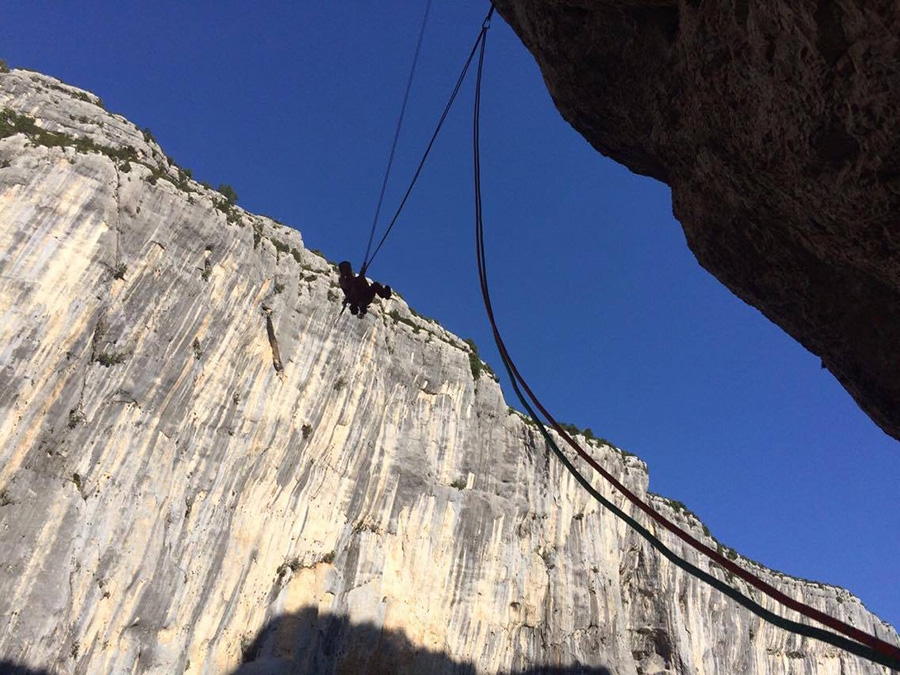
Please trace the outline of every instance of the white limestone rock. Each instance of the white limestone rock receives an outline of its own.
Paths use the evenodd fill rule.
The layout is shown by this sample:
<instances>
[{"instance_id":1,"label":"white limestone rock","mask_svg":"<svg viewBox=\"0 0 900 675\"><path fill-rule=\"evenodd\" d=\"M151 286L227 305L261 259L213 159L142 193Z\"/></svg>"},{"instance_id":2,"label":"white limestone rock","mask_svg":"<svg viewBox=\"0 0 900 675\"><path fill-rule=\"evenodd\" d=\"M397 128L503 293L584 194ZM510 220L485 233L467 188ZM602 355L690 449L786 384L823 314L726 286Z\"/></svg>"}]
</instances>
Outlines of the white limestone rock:
<instances>
[{"instance_id":1,"label":"white limestone rock","mask_svg":"<svg viewBox=\"0 0 900 675\"><path fill-rule=\"evenodd\" d=\"M47 146L21 134L0 139L0 612L0 659L57 673L507 672L581 666L597 673L876 673L887 671L827 646L784 634L669 564L584 492L548 452L535 428L505 404L498 383L486 373L474 379L469 346L434 323L416 316L400 298L376 302L365 321L340 313L340 293L333 265L306 249L298 232L224 203L222 196L187 178L135 126L99 107L96 97L34 72L0 73L0 108L31 116L40 128L91 141L103 151ZM897 644L897 634L844 590L760 570L765 579L818 608ZM594 441L587 445L598 461L637 494L648 496L645 463ZM650 503L710 543L701 522L652 495ZM633 510L597 478L595 487L632 515ZM708 569L690 550L688 559Z\"/></svg>"}]
</instances>

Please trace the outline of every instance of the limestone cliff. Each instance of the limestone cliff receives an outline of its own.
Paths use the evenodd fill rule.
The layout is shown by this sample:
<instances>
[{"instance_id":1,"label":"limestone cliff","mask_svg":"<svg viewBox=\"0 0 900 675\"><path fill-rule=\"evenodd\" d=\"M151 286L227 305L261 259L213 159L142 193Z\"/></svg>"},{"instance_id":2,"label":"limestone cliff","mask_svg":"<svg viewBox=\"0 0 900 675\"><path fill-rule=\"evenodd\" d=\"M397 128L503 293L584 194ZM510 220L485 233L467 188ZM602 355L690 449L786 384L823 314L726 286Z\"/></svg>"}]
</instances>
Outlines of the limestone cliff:
<instances>
[{"instance_id":1,"label":"limestone cliff","mask_svg":"<svg viewBox=\"0 0 900 675\"><path fill-rule=\"evenodd\" d=\"M586 495L550 455L529 423L505 404L499 387L463 341L416 315L398 298L375 306L366 321L340 315L336 271L291 229L244 211L173 165L151 139L89 94L34 72L0 73L0 573L0 661L57 673L394 672L499 672L577 666L594 673L871 673L885 670L823 645L781 633L670 565ZM898 635L842 589L790 578L759 567L760 574L793 596L895 643ZM591 442L594 456L633 490L646 495L648 477L645 463L603 443ZM653 505L711 543L704 526L678 504L650 495Z\"/></svg>"},{"instance_id":2,"label":"limestone cliff","mask_svg":"<svg viewBox=\"0 0 900 675\"><path fill-rule=\"evenodd\" d=\"M900 249L900 6L890 0L863 2L855 0L701 2L697 0L496 0L496 6L535 57L559 111L596 149L634 170L670 184L674 211L699 262L742 299L756 307L816 355L880 427L900 440Z\"/></svg>"}]
</instances>

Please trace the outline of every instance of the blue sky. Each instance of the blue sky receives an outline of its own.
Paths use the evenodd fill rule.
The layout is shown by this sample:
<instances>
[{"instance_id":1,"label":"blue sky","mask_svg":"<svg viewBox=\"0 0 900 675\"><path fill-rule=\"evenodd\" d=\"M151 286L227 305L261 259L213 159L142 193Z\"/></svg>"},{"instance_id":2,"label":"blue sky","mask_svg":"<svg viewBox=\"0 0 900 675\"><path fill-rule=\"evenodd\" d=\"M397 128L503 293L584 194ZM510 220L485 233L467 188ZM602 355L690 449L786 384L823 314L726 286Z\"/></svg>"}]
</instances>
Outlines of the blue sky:
<instances>
[{"instance_id":1,"label":"blue sky","mask_svg":"<svg viewBox=\"0 0 900 675\"><path fill-rule=\"evenodd\" d=\"M556 112L534 60L499 16L490 30L482 106L482 160L487 256L499 326L521 371L557 419L590 429L649 462L652 491L686 503L722 542L776 570L849 588L881 617L899 627L900 446L877 428L815 358L753 308L736 298L696 263L674 218L668 186L632 173L595 152ZM301 231L306 243L335 261L348 258L358 264L364 252L425 1L354 1L336 3L212 2L119 3L0 2L0 59L49 74L98 94L108 108L151 130L166 152L200 180L233 185L244 208L278 218ZM395 287L416 310L478 343L486 360L501 371L478 292L473 236L470 80L445 126L418 186L369 275ZM435 0L383 213L392 215L488 10L486 2Z\"/></svg>"}]
</instances>

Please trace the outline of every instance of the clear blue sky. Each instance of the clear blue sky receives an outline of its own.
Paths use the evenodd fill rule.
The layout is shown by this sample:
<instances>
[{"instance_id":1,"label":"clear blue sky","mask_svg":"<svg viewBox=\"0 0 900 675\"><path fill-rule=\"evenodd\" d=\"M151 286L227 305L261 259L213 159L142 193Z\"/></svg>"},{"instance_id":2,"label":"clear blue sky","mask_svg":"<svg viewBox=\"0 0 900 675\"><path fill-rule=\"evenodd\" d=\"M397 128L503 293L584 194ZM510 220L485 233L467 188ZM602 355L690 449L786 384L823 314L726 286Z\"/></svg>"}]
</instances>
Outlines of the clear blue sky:
<instances>
[{"instance_id":1,"label":"clear blue sky","mask_svg":"<svg viewBox=\"0 0 900 675\"><path fill-rule=\"evenodd\" d=\"M848 587L881 617L900 627L900 496L900 445L877 429L816 359L754 309L737 299L696 263L671 212L668 186L640 177L596 153L555 111L534 60L499 16L490 31L483 98L482 150L488 261L501 328L524 376L560 420L586 427L648 461L653 491L686 503L723 543L760 562L790 574ZM232 3L0 2L0 59L58 77L100 95L109 109L152 131L165 151L201 181L232 184L246 209L278 218L300 230L308 247L321 249L331 260L362 259L425 1L344 2ZM473 236L470 130L471 80L445 127L419 185L370 275L399 289L411 305L461 336L475 339L487 361L500 370L478 291ZM393 213L487 11L487 2L435 0L385 210Z\"/></svg>"}]
</instances>

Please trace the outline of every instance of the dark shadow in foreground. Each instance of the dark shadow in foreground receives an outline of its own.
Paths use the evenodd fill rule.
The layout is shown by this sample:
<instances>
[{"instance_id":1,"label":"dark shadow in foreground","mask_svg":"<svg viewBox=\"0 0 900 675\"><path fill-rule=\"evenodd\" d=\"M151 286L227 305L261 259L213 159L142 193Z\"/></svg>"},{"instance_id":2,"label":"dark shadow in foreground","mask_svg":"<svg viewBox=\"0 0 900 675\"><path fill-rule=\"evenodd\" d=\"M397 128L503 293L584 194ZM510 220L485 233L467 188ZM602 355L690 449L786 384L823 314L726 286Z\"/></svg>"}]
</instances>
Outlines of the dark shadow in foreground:
<instances>
[{"instance_id":1,"label":"dark shadow in foreground","mask_svg":"<svg viewBox=\"0 0 900 675\"><path fill-rule=\"evenodd\" d=\"M611 671L604 667L593 667L576 665L567 667L552 667L548 666L536 667L521 671L515 671L516 675L612 675Z\"/></svg>"},{"instance_id":2,"label":"dark shadow in foreground","mask_svg":"<svg viewBox=\"0 0 900 675\"><path fill-rule=\"evenodd\" d=\"M281 616L268 623L251 643L242 644L243 664L232 675L339 674L345 673L383 675L414 674L427 673L431 675L475 675L476 670L473 662L457 661L443 653L416 646L400 631L384 629L369 623L353 624L344 616L320 613L314 608L306 608L299 612ZM537 666L515 672L525 675L612 675L607 668L576 665L564 668Z\"/></svg>"},{"instance_id":3,"label":"dark shadow in foreground","mask_svg":"<svg viewBox=\"0 0 900 675\"><path fill-rule=\"evenodd\" d=\"M4 660L0 660L0 675L51 675L50 671L42 669L37 669L17 664L11 661Z\"/></svg>"}]
</instances>

